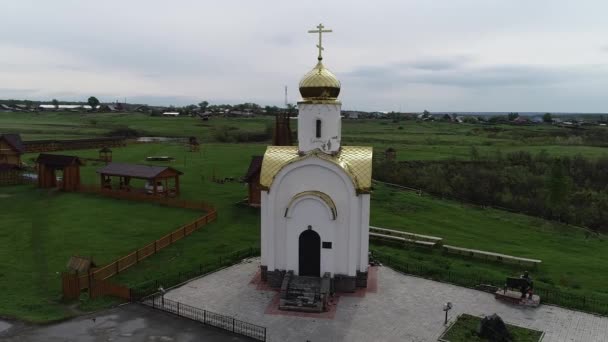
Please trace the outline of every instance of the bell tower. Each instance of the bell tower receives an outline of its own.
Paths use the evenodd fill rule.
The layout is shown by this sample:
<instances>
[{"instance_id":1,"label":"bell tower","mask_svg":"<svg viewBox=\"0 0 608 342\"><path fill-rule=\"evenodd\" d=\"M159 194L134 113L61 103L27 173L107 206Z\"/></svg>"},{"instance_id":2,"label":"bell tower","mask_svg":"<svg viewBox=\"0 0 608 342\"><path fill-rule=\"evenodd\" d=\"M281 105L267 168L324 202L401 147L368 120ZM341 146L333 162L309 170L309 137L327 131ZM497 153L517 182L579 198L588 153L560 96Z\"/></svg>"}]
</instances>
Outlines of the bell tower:
<instances>
[{"instance_id":1,"label":"bell tower","mask_svg":"<svg viewBox=\"0 0 608 342\"><path fill-rule=\"evenodd\" d=\"M310 30L309 33L318 33L319 37L317 65L302 78L299 84L300 93L303 99L298 104L298 145L299 153L303 154L315 150L319 150L328 154L336 154L340 151L341 143L341 102L337 100L341 85L339 80L322 63L323 57L322 34L333 31L325 30L323 25L319 24L316 30Z\"/></svg>"}]
</instances>

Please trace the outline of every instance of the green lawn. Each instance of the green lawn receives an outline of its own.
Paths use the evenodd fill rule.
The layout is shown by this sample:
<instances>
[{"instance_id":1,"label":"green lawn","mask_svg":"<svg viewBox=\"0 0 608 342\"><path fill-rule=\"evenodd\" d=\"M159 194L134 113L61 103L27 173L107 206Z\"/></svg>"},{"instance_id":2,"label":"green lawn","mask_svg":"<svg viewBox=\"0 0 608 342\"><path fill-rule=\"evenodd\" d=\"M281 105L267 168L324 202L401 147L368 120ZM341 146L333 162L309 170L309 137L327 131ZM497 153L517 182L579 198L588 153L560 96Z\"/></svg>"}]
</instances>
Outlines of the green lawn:
<instances>
[{"instance_id":1,"label":"green lawn","mask_svg":"<svg viewBox=\"0 0 608 342\"><path fill-rule=\"evenodd\" d=\"M522 126L505 125L489 126L474 124L457 124L442 122L401 121L394 124L391 120L343 120L343 143L353 145L372 145L378 154L389 147L397 148L399 160L424 160L454 158L469 159L471 146L475 146L480 154L492 154L499 150L504 153L523 150L535 153L545 150L551 154L572 156L578 154L594 158L608 154L607 147L576 145L568 145L558 139L558 135L569 133L569 129L548 125ZM53 139L71 139L102 136L116 129L125 128L134 129L145 135L158 136L196 136L205 143L215 142L215 130L220 127L229 127L231 132L262 132L273 122L271 117L238 118L213 118L208 121L190 117L169 118L165 117L153 117L143 114L103 113L0 113L0 125L2 132L21 133L24 140ZM297 128L297 121L293 119L292 126L293 131ZM602 128L608 135L608 127Z\"/></svg>"},{"instance_id":2,"label":"green lawn","mask_svg":"<svg viewBox=\"0 0 608 342\"><path fill-rule=\"evenodd\" d=\"M16 317L32 321L45 321L62 318L70 314L66 307L60 303L61 293L60 273L65 270L69 258L73 255L91 256L97 264L102 265L128 253L170 232L183 224L200 216L200 212L182 209L167 208L156 205L115 200L88 195L72 193L51 192L29 186L0 187L0 207L2 211L0 238L0 287L4 295L0 297L0 316Z\"/></svg>"},{"instance_id":3,"label":"green lawn","mask_svg":"<svg viewBox=\"0 0 608 342\"><path fill-rule=\"evenodd\" d=\"M371 225L443 237L446 244L544 260L542 264L533 274L538 282L579 293L608 293L604 285L608 282L608 245L603 236L590 235L579 229L528 216L490 209L480 209L455 202L393 190L384 186L377 186L372 197ZM251 155L263 153L265 146L260 144L245 145L229 144L205 144L201 153L186 152L181 144L139 144L114 149L113 160L143 163L147 155L167 155L176 157L175 161L166 164L185 172L181 179L182 197L205 200L217 206L219 217L217 222L123 274L118 279L130 285L135 285L163 273L189 271L220 253L227 253L259 244L259 213L255 210L237 205L247 194L246 186L237 182L220 184L210 181L213 175L219 178L232 177L237 179L245 173ZM437 252L425 252L380 246L380 250L390 250L392 254L406 262L413 262L474 273L485 272L499 278L523 271L515 267L454 257L447 257ZM84 182L98 182L95 171L100 165L89 164L82 169ZM96 150L71 152L81 156L96 156Z\"/></svg>"},{"instance_id":4,"label":"green lawn","mask_svg":"<svg viewBox=\"0 0 608 342\"><path fill-rule=\"evenodd\" d=\"M247 196L247 186L238 182L219 184L211 181L212 177L238 179L246 172L251 156L263 154L267 144L213 144L214 127L228 126L247 131L263 131L270 118L236 119L213 119L207 122L192 118L153 118L138 114L64 114L0 113L0 125L3 131L23 132L26 139L67 138L100 136L115 128L131 127L153 135L183 136L196 135L203 141L201 152L190 153L179 143L151 144L134 144L113 150L113 161L145 163L145 157L163 155L174 156L176 161L164 163L185 172L180 181L183 198L208 201L218 208L219 220L114 278L118 282L133 286L166 274L192 270L221 255L259 244L259 212L236 204ZM62 317L70 313L58 302L60 285L57 272L64 270L68 257L73 254L91 255L102 264L145 244L194 217L194 212L75 194L57 194L51 197L44 191L23 187L4 187L0 193L13 195L0 198L0 206L10 214L1 221L0 242L11 247L1 250L0 287L19 295L0 298L0 314L41 321ZM578 293L608 295L608 248L604 237L588 236L584 231L531 217L494 210L482 210L453 202L399 192L378 185L372 196L371 224L378 226L443 237L448 244L526 257L543 259L543 264L532 274L538 282ZM556 145L549 134L561 128L548 126L522 127L505 126L497 133L484 131L479 125L432 123L344 120L344 139L347 144L372 144L378 154L389 146L397 147L399 159L468 158L471 146L476 146L481 153L525 149L533 152L545 149L554 154L569 155L580 153L590 156L601 156L606 149L598 147ZM515 267L443 255L437 252L377 246L378 250L387 251L404 262L501 277L523 271ZM95 184L99 181L95 171L101 164L88 161L82 170L83 182ZM56 152L92 158L97 157L97 150ZM84 303L88 307L103 307L107 302ZM24 161L30 164L37 154L24 155ZM78 249L59 247L58 242ZM43 248L31 248L36 243ZM74 237L73 231L83 234Z\"/></svg>"},{"instance_id":5,"label":"green lawn","mask_svg":"<svg viewBox=\"0 0 608 342\"><path fill-rule=\"evenodd\" d=\"M544 284L574 292L588 294L592 293L608 295L605 285L608 281L608 243L605 236L597 236L580 229L547 221L533 217L491 209L481 209L458 203L391 189L384 186L377 186L372 196L372 224L377 226L442 237L446 244L542 260L541 266L536 270L531 270L539 285ZM416 250L405 250L382 246L378 250L390 252L397 258L402 258L404 262L415 262L457 271L465 271L472 274L480 272L498 279L509 274L518 274L523 270L517 267L483 262L455 257L447 257L438 252L429 252L421 253Z\"/></svg>"},{"instance_id":6,"label":"green lawn","mask_svg":"<svg viewBox=\"0 0 608 342\"><path fill-rule=\"evenodd\" d=\"M450 327L442 339L451 342L484 342L489 341L488 339L479 337L476 332L479 324L481 322L481 318L462 313L458 318L456 322ZM506 324L508 331L512 334L513 342L538 342L542 335L542 332L538 331Z\"/></svg>"}]
</instances>

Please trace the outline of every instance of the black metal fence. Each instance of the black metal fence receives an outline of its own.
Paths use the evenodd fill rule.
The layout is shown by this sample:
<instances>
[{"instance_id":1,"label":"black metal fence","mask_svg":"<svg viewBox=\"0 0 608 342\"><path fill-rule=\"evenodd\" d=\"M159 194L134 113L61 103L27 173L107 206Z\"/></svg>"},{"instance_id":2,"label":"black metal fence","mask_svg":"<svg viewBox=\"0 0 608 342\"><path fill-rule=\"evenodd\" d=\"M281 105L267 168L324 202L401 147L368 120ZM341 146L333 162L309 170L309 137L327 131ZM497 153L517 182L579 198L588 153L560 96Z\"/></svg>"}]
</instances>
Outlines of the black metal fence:
<instances>
[{"instance_id":1,"label":"black metal fence","mask_svg":"<svg viewBox=\"0 0 608 342\"><path fill-rule=\"evenodd\" d=\"M167 289L192 279L238 263L246 258L260 256L260 249L255 247L251 247L241 250L239 250L229 254L220 256L216 259L208 262L199 264L197 268L192 269L188 271L181 271L168 273L157 278L135 285L131 287L132 300L140 300L145 297L158 292L159 287Z\"/></svg>"},{"instance_id":2,"label":"black metal fence","mask_svg":"<svg viewBox=\"0 0 608 342\"><path fill-rule=\"evenodd\" d=\"M242 321L230 316L220 314L187 305L182 303L167 299L161 294L153 294L142 301L143 304L186 318L211 326L232 332L233 333L249 337L256 340L262 341L266 341L266 329L265 327Z\"/></svg>"},{"instance_id":3,"label":"black metal fence","mask_svg":"<svg viewBox=\"0 0 608 342\"><path fill-rule=\"evenodd\" d=\"M474 274L462 272L456 272L440 268L435 268L413 263L407 263L397 259L388 254L383 253L373 250L372 255L377 260L399 272L413 275L433 280L471 288L475 288L481 285L489 285L502 288L506 278L500 278L489 277L483 274ZM565 291L555 288L551 288L535 283L534 292L540 296L542 302L576 310L585 311L602 315L608 315L608 295L604 299L602 296L582 295Z\"/></svg>"}]
</instances>

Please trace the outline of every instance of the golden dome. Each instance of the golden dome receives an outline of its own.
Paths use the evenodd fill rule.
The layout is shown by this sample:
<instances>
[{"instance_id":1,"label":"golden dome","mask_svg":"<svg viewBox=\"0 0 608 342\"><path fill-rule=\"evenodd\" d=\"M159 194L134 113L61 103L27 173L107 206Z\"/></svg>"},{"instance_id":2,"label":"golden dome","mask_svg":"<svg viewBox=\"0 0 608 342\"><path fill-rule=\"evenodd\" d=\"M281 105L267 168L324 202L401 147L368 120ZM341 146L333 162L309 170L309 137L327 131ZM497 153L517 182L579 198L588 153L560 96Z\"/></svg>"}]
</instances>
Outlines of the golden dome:
<instances>
[{"instance_id":1,"label":"golden dome","mask_svg":"<svg viewBox=\"0 0 608 342\"><path fill-rule=\"evenodd\" d=\"M316 66L302 78L299 84L299 88L301 95L304 99L335 99L339 96L341 86L340 82L333 73L326 69L320 59Z\"/></svg>"}]
</instances>

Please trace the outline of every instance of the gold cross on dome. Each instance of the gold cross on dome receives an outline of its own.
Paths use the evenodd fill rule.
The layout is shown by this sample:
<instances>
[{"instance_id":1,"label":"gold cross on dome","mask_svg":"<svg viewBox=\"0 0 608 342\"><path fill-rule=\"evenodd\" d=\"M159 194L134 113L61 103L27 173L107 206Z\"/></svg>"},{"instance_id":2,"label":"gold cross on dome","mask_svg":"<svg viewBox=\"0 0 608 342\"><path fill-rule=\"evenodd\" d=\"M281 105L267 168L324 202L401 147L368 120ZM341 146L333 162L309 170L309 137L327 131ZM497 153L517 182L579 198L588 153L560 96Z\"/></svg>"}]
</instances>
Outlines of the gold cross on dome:
<instances>
[{"instance_id":1,"label":"gold cross on dome","mask_svg":"<svg viewBox=\"0 0 608 342\"><path fill-rule=\"evenodd\" d=\"M319 37L319 42L317 46L319 52L318 59L320 62L322 59L322 52L324 49L322 45L322 33L329 33L333 31L331 30L324 30L324 28L325 28L322 23L317 26L317 30L309 30L308 33L318 33Z\"/></svg>"}]
</instances>

